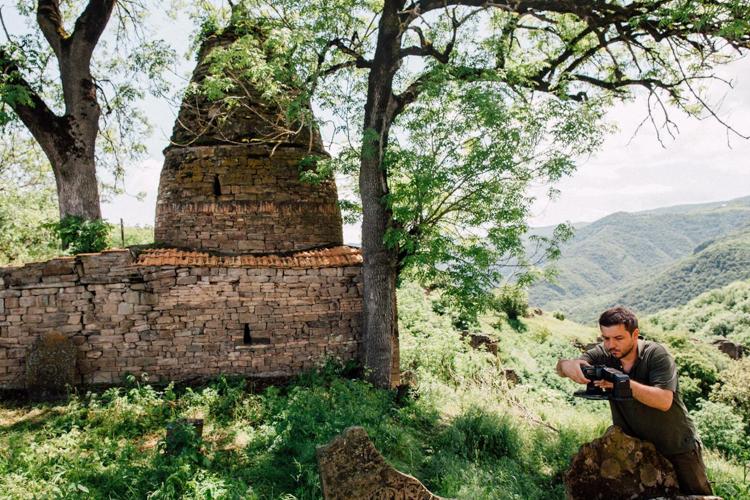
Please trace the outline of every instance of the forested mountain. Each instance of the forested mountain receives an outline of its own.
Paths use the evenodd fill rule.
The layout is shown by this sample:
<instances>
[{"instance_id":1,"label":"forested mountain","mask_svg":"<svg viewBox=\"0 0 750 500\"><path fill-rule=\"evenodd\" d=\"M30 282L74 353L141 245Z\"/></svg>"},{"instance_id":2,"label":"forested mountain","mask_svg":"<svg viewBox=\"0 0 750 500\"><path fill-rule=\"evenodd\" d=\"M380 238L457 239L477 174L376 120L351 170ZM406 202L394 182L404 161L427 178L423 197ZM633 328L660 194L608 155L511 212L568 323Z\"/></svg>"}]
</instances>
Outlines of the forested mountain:
<instances>
[{"instance_id":1,"label":"forested mountain","mask_svg":"<svg viewBox=\"0 0 750 500\"><path fill-rule=\"evenodd\" d=\"M556 263L559 273L555 283L542 282L531 288L530 302L545 309L559 309L582 321L591 320L597 310L609 303L620 302L648 312L685 303L703 291L749 276L750 242L746 228L750 227L750 196L729 201L695 205L683 205L633 213L618 212L586 225L577 225L575 237L563 247L561 259Z\"/></svg>"},{"instance_id":2,"label":"forested mountain","mask_svg":"<svg viewBox=\"0 0 750 500\"><path fill-rule=\"evenodd\" d=\"M725 236L709 243L698 245L695 253L670 264L665 270L637 280L627 280L624 286L610 286L601 293L588 295L565 301L556 301L555 306L573 317L589 322L594 321L599 313L607 307L617 304L627 305L640 314L651 313L685 304L702 293L714 289L719 288L738 280L750 279L750 229Z\"/></svg>"},{"instance_id":3,"label":"forested mountain","mask_svg":"<svg viewBox=\"0 0 750 500\"><path fill-rule=\"evenodd\" d=\"M714 289L703 293L682 306L663 310L647 318L647 325L659 328L666 332L681 331L687 332L709 339L719 336L725 337L745 345L750 345L750 280L735 282L723 287Z\"/></svg>"}]
</instances>

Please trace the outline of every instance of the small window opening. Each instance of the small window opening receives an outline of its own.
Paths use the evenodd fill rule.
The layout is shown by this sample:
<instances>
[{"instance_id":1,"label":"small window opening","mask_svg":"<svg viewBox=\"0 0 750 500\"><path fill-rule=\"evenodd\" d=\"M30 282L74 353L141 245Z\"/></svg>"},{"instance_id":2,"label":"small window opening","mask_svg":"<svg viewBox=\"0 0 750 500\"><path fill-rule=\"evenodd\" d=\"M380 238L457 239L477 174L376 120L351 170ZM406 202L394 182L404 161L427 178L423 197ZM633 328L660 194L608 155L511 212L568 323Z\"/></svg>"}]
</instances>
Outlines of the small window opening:
<instances>
[{"instance_id":1,"label":"small window opening","mask_svg":"<svg viewBox=\"0 0 750 500\"><path fill-rule=\"evenodd\" d=\"M213 192L215 196L221 196L222 192L221 191L221 185L218 174L217 173L214 177L213 184Z\"/></svg>"},{"instance_id":2,"label":"small window opening","mask_svg":"<svg viewBox=\"0 0 750 500\"><path fill-rule=\"evenodd\" d=\"M245 324L244 329L243 342L246 346L247 345L251 344L252 342L251 334L249 324Z\"/></svg>"}]
</instances>

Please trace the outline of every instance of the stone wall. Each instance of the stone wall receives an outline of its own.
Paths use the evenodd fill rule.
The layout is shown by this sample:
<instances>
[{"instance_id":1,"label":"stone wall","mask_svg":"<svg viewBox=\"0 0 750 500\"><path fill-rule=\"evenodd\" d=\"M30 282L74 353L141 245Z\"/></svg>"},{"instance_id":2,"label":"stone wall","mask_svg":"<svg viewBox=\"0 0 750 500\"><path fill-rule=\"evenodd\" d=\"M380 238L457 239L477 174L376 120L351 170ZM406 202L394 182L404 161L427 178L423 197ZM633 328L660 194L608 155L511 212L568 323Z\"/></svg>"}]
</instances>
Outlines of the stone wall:
<instances>
[{"instance_id":1,"label":"stone wall","mask_svg":"<svg viewBox=\"0 0 750 500\"><path fill-rule=\"evenodd\" d=\"M361 323L361 256L356 249L342 247L295 255L224 258L199 253L168 250L150 250L136 257L126 249L52 260L16 268L0 268L0 389L22 388L25 360L29 347L41 333L53 331L68 335L77 346L80 382L89 383L118 383L125 373L147 373L152 380L182 380L225 373L253 376L288 376L314 366L330 356L348 359L356 357Z\"/></svg>"},{"instance_id":2,"label":"stone wall","mask_svg":"<svg viewBox=\"0 0 750 500\"><path fill-rule=\"evenodd\" d=\"M165 163L161 174L156 213L155 240L168 247L203 249L235 254L248 253L286 252L343 244L342 222L334 179L315 184L300 182L298 165L305 152L296 147L278 147L270 157L271 148L266 146L221 145L170 149L166 151Z\"/></svg>"}]
</instances>

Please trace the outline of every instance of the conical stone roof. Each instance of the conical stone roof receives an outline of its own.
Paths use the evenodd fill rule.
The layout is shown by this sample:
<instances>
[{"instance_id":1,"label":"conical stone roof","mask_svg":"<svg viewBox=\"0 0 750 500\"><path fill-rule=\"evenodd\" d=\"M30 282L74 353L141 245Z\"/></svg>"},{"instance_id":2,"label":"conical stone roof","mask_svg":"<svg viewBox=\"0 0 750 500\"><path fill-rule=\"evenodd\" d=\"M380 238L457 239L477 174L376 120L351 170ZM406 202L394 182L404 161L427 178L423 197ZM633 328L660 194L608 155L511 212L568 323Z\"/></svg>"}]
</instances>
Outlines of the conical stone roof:
<instances>
[{"instance_id":1,"label":"conical stone roof","mask_svg":"<svg viewBox=\"0 0 750 500\"><path fill-rule=\"evenodd\" d=\"M169 147L165 151L165 162L161 174L156 213L155 240L163 246L232 254L255 253L280 253L342 245L342 222L334 179L314 184L300 182L300 161L311 155L327 156L317 129L304 127L293 133L280 133L281 109L262 100L261 90L245 82L242 91L234 94L234 104L231 108L222 103L209 100L199 93L189 93L183 100ZM213 51L228 47L240 36L234 29L228 29L219 34L210 36L204 41L191 82L199 86L208 74L208 58Z\"/></svg>"}]
</instances>

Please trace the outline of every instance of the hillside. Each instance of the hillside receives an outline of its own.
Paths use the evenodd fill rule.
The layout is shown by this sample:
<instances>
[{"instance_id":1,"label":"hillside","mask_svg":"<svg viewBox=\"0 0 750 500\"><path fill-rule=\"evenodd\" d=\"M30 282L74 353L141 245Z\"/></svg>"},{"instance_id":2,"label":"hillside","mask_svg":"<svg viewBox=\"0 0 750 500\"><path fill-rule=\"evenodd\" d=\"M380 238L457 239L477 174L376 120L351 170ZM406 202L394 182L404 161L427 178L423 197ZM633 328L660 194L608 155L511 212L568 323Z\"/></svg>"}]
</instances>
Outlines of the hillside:
<instances>
[{"instance_id":1,"label":"hillside","mask_svg":"<svg viewBox=\"0 0 750 500\"><path fill-rule=\"evenodd\" d=\"M324 444L351 425L362 425L387 460L401 471L414 475L436 494L450 498L478 500L526 499L552 500L565 498L562 476L580 445L601 435L611 421L606 403L572 397L577 385L554 374L556 359L580 354L580 344L594 340L597 330L546 315L524 318L511 326L502 315L482 316L480 332L497 341L497 358L484 350L473 350L449 317L435 312L436 293L427 294L414 284L406 284L399 290L401 366L412 373L414 385L406 394L377 389L351 376L355 373L332 362L283 386L257 391L243 379L221 377L199 387L151 386L141 377L127 377L125 386L100 392L76 393L62 403L34 405L0 401L0 486L4 498L176 498L320 499L322 495L315 455L316 446ZM748 370L747 363L731 361L708 344L687 341L680 327L665 334L653 327L648 333L668 343L680 370L680 384L688 389L690 409L703 439L708 474L717 494L728 500L746 498L750 488L739 457L747 453L750 392L732 381ZM166 453L165 428L180 418L204 418L203 438L186 431L171 453ZM725 384L717 393L709 383L719 380Z\"/></svg>"},{"instance_id":2,"label":"hillside","mask_svg":"<svg viewBox=\"0 0 750 500\"><path fill-rule=\"evenodd\" d=\"M663 310L646 318L646 324L654 326L666 332L682 331L689 332L708 340L721 336L750 347L750 280L736 282L726 286L708 291L695 298L683 306Z\"/></svg>"},{"instance_id":3,"label":"hillside","mask_svg":"<svg viewBox=\"0 0 750 500\"><path fill-rule=\"evenodd\" d=\"M613 305L622 304L629 306L640 314L653 313L660 310L685 304L702 293L712 289L719 288L738 280L750 279L750 231L741 231L717 239L699 246L696 253L678 260L652 276L635 280L629 280L612 293L601 293L595 296L586 296L571 300L554 302L554 306L580 321L593 322L602 310Z\"/></svg>"},{"instance_id":4,"label":"hillside","mask_svg":"<svg viewBox=\"0 0 750 500\"><path fill-rule=\"evenodd\" d=\"M709 258L712 252L736 253L734 249L720 249L719 240L747 226L750 219L750 196L725 202L668 207L636 213L616 213L589 224L577 226L574 238L562 247L562 256L555 266L559 271L556 283L539 283L530 289L530 300L534 305L551 310L560 309L580 320L590 320L592 312L608 302L614 302L621 298L636 299L651 310L651 301L638 295L635 286L668 268L677 274L689 272L691 262L686 261L682 272L669 268L682 259L701 255L703 259ZM685 295L682 302L670 303L672 297L661 284L657 291L662 297L658 302L658 308L683 303L706 289L694 286L696 291ZM713 280L720 286L742 277L734 274L723 281ZM606 293L614 289L622 290L624 286L631 295ZM703 253L713 246L711 252ZM736 256L727 259L732 262Z\"/></svg>"}]
</instances>

